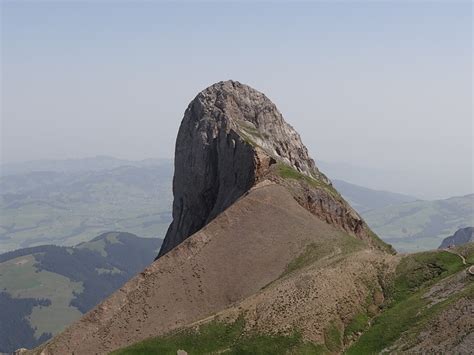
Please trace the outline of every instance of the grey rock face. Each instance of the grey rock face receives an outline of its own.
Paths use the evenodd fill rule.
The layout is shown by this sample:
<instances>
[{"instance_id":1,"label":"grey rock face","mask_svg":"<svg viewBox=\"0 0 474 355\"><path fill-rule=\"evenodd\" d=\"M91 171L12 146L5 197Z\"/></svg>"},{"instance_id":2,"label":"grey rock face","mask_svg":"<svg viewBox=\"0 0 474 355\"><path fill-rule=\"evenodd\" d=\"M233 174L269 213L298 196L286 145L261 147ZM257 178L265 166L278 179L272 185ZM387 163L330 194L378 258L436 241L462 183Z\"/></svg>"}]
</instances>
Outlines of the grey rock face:
<instances>
[{"instance_id":1,"label":"grey rock face","mask_svg":"<svg viewBox=\"0 0 474 355\"><path fill-rule=\"evenodd\" d=\"M244 194L257 181L260 167L264 164L268 165L275 161L270 156L282 161L309 176L325 178L317 169L306 148L302 143L299 135L291 126L286 123L274 104L263 94L243 84L231 80L214 84L197 95L187 108L178 133L175 151L175 173L173 183L174 202L173 207L173 221L169 228L159 255L159 257L200 229Z\"/></svg>"},{"instance_id":2,"label":"grey rock face","mask_svg":"<svg viewBox=\"0 0 474 355\"><path fill-rule=\"evenodd\" d=\"M474 228L472 227L465 227L467 228L462 228L458 230L451 236L444 239L439 248L440 249L449 248L447 247L461 245L474 241Z\"/></svg>"},{"instance_id":3,"label":"grey rock face","mask_svg":"<svg viewBox=\"0 0 474 355\"><path fill-rule=\"evenodd\" d=\"M375 241L373 234L361 218L332 187L331 183L316 167L299 135L290 125L286 123L274 104L263 94L247 86L235 81L226 81L214 84L197 95L186 110L178 134L175 150L175 171L173 183L174 200L173 205L173 220L167 232L158 257L163 255L203 227L232 204L260 180L267 179L285 186L291 190L296 200L309 211L318 217L360 239L366 240L373 245L386 245Z\"/></svg>"}]
</instances>

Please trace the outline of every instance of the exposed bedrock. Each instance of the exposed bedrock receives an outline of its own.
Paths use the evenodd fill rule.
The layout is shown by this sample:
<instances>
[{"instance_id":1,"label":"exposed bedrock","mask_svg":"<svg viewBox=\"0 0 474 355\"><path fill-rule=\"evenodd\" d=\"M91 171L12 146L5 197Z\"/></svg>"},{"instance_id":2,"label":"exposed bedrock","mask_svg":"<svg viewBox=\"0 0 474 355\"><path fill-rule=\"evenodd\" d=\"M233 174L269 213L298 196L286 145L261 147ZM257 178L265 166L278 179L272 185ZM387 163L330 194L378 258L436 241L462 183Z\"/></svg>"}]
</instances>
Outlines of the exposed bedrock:
<instances>
[{"instance_id":1,"label":"exposed bedrock","mask_svg":"<svg viewBox=\"0 0 474 355\"><path fill-rule=\"evenodd\" d=\"M175 170L173 184L174 201L173 206L173 220L168 230L158 257L166 253L207 224L244 194L261 179L268 178L278 182L276 165L284 165L315 184L298 184L302 188L293 189L296 200L306 208L326 221L337 225L351 234L361 237L367 236L369 231L365 224L355 211L337 194L332 196L328 191L333 189L331 183L316 167L298 133L285 121L276 107L265 95L246 85L233 81L215 83L197 95L187 108L179 129L175 150Z\"/></svg>"}]
</instances>

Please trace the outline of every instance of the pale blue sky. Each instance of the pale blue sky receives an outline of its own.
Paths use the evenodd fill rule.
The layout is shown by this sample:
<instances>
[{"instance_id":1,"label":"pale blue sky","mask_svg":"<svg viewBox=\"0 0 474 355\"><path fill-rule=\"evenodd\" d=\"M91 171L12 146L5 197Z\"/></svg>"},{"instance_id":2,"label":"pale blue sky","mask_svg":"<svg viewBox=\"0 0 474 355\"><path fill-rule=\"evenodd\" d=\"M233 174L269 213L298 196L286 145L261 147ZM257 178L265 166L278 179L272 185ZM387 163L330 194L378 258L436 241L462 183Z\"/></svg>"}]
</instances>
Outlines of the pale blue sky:
<instances>
[{"instance_id":1,"label":"pale blue sky","mask_svg":"<svg viewBox=\"0 0 474 355\"><path fill-rule=\"evenodd\" d=\"M373 186L431 198L472 193L472 6L470 2L375 2L237 3L73 1L42 2L2 1L2 157L5 162L46 158L71 158L104 154L133 159L172 156L176 133L185 108L198 91L219 80L234 79L250 85L266 93L278 106L287 120L297 129L316 160L345 162L391 172L393 180Z\"/></svg>"}]
</instances>

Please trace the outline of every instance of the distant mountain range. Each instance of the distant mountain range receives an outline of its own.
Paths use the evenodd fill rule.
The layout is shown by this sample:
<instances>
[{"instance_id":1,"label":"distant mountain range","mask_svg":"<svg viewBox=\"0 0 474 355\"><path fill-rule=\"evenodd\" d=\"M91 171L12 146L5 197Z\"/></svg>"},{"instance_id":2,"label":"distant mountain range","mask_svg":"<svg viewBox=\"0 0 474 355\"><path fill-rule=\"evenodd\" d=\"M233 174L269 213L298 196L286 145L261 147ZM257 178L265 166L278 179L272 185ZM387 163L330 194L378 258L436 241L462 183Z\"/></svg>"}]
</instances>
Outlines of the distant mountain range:
<instances>
[{"instance_id":1,"label":"distant mountain range","mask_svg":"<svg viewBox=\"0 0 474 355\"><path fill-rule=\"evenodd\" d=\"M0 165L1 176L22 174L34 172L49 172L72 173L106 170L127 166L132 167L146 167L168 165L172 164L172 159L163 159L153 158L136 161L130 160L120 159L108 156L97 156L78 159L48 160L47 159L22 162L7 163Z\"/></svg>"},{"instance_id":2,"label":"distant mountain range","mask_svg":"<svg viewBox=\"0 0 474 355\"><path fill-rule=\"evenodd\" d=\"M378 234L386 241L394 246L398 251L407 252L427 250L437 248L445 237L450 236L460 228L466 227L474 225L474 194L463 196L450 198L445 200L429 201L416 201L399 204L368 211L361 213L367 222L374 230Z\"/></svg>"},{"instance_id":3,"label":"distant mountain range","mask_svg":"<svg viewBox=\"0 0 474 355\"><path fill-rule=\"evenodd\" d=\"M101 301L149 264L155 256L163 240L156 238L140 238L130 233L108 232L97 237L90 241L71 247L62 247L46 245L22 249L0 255L0 353L8 353L22 347L33 347L45 341L81 316Z\"/></svg>"},{"instance_id":4,"label":"distant mountain range","mask_svg":"<svg viewBox=\"0 0 474 355\"><path fill-rule=\"evenodd\" d=\"M341 180L333 179L332 182L335 187L351 205L355 209L360 213L364 213L371 210L376 210L390 206L397 205L418 200L416 197L387 191L375 190L357 185Z\"/></svg>"},{"instance_id":5,"label":"distant mountain range","mask_svg":"<svg viewBox=\"0 0 474 355\"><path fill-rule=\"evenodd\" d=\"M0 252L48 243L60 245L72 245L88 240L107 230L125 230L144 237L163 237L171 221L171 213L173 164L171 160L161 159L149 159L141 161L132 161L100 156L92 158L53 161L49 160L3 165L3 175L0 179ZM452 234L458 229L473 224L473 195L437 201L424 201L408 195L376 190L347 182L343 180L333 179L333 185L379 235L400 251L411 251L432 249L438 247L442 239Z\"/></svg>"},{"instance_id":6,"label":"distant mountain range","mask_svg":"<svg viewBox=\"0 0 474 355\"><path fill-rule=\"evenodd\" d=\"M450 236L460 228L474 225L474 194L441 200L431 201L420 200L412 196L383 191L374 190L339 180L333 180L333 184L350 203L364 218L369 225L381 238L394 246L398 251L409 252L433 249L437 248L445 237Z\"/></svg>"},{"instance_id":7,"label":"distant mountain range","mask_svg":"<svg viewBox=\"0 0 474 355\"><path fill-rule=\"evenodd\" d=\"M115 166L109 169L104 166L102 170L82 170L88 162L88 169L98 168L104 158L77 160L77 167L74 167L74 161L60 162L52 165L69 167L68 171L46 171L47 165L40 169L40 163L33 164L30 170L38 168L42 171L29 171L12 175L7 175L0 178L0 252L43 244L74 245L82 241L86 241L103 232L111 230L124 230L145 237L156 237L163 236L170 222L172 167L170 162L153 165L135 166L128 162L126 166L115 167L119 162L112 160L110 165Z\"/></svg>"}]
</instances>

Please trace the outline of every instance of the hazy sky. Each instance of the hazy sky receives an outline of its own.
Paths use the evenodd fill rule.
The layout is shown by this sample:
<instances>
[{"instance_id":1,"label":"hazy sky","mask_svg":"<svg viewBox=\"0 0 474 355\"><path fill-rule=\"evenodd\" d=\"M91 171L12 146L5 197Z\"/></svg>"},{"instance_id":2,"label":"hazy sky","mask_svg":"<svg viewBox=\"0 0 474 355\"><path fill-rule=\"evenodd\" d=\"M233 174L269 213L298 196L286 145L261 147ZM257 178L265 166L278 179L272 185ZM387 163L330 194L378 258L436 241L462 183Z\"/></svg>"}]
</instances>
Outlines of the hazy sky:
<instances>
[{"instance_id":1,"label":"hazy sky","mask_svg":"<svg viewBox=\"0 0 474 355\"><path fill-rule=\"evenodd\" d=\"M2 1L2 161L13 161L46 158L72 158L103 154L132 159L172 156L176 133L185 108L198 92L216 81L232 79L248 84L265 93L275 102L288 122L298 130L316 161L342 162L368 167L367 185L371 185L373 171L379 170L392 175L390 181L373 186L431 198L465 194L473 192L472 53L472 6L470 2L360 2L252 3L140 2Z\"/></svg>"}]
</instances>

